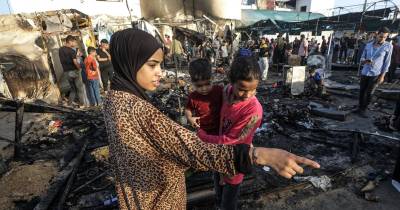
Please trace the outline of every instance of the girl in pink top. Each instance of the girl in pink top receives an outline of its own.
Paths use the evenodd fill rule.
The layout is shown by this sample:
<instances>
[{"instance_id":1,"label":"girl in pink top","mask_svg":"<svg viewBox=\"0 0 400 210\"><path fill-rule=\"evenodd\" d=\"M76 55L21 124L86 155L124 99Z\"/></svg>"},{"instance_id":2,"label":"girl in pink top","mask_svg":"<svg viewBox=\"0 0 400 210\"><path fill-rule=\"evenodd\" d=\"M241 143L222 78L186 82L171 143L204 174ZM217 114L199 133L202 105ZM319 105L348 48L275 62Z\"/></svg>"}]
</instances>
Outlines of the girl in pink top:
<instances>
[{"instance_id":1,"label":"girl in pink top","mask_svg":"<svg viewBox=\"0 0 400 210\"><path fill-rule=\"evenodd\" d=\"M229 75L231 84L225 87L223 95L223 104L221 109L219 135L215 136L209 135L204 131L200 129L197 134L202 140L209 143L234 145L237 144L246 144L251 145L254 134L261 123L263 113L261 105L256 97L256 89L261 78L261 74L258 63L253 57L239 57L232 63L231 70ZM217 207L224 209L236 209L240 186L243 180L244 175L240 173L232 177L227 177L216 173L214 177Z\"/></svg>"}]
</instances>

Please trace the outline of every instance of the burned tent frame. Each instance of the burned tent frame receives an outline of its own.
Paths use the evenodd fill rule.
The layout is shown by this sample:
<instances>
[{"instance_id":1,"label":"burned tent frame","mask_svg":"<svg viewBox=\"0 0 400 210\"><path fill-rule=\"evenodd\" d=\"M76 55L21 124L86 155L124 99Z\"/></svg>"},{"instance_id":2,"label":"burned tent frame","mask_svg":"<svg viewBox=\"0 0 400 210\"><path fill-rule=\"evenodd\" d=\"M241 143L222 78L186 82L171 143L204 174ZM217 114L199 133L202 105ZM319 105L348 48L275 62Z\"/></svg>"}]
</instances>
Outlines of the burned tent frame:
<instances>
[{"instance_id":1,"label":"burned tent frame","mask_svg":"<svg viewBox=\"0 0 400 210\"><path fill-rule=\"evenodd\" d=\"M396 11L393 6L390 8L380 9L371 11L361 12L356 12L339 15L328 17L324 17L305 21L297 22L290 22L270 19L264 20L259 21L252 25L247 27L241 28L239 30L251 32L252 31L261 31L264 33L268 33L289 32L292 34L299 34L303 31L311 31L321 33L321 31L344 30L356 30L360 29L363 31L376 31L380 26L385 26L393 30L397 30L399 23L398 19L394 21L390 20L382 20L388 18L391 12ZM361 25L361 29L360 26L360 20L362 20Z\"/></svg>"}]
</instances>

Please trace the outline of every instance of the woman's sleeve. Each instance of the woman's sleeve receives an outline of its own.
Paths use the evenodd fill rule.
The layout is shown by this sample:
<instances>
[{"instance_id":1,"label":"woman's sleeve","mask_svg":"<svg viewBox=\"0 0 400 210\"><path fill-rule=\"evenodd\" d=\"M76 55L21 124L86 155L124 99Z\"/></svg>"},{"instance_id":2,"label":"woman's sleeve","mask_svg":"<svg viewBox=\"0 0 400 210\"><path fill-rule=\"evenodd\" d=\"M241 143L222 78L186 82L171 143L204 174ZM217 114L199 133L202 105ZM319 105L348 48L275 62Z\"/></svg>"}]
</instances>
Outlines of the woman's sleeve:
<instances>
[{"instance_id":1,"label":"woman's sleeve","mask_svg":"<svg viewBox=\"0 0 400 210\"><path fill-rule=\"evenodd\" d=\"M144 133L149 141L148 143L151 145L162 154L170 158L183 166L205 171L212 170L232 176L238 173L251 173L251 162L249 156L249 146L241 144L236 146L220 145L205 143L200 140L196 135L196 134L182 127L164 115L154 107L145 102L138 102L134 109L134 115L138 117L137 121L140 123Z\"/></svg>"}]
</instances>

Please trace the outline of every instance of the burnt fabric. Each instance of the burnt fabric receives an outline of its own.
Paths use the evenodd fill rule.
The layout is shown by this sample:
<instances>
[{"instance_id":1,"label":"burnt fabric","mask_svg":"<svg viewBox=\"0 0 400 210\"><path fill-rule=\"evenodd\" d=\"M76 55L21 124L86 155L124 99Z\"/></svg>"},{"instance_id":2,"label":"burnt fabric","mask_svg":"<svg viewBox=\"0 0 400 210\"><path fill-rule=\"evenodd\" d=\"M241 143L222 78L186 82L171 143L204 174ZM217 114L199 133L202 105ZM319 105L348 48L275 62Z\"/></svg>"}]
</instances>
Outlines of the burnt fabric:
<instances>
[{"instance_id":1,"label":"burnt fabric","mask_svg":"<svg viewBox=\"0 0 400 210\"><path fill-rule=\"evenodd\" d=\"M111 83L110 89L127 92L135 95L145 100L149 100L145 92L138 84L136 79L136 75L139 70L156 51L163 47L153 36L146 32L138 29L131 29L133 28L115 32L111 38L110 45L110 51L112 58L112 62L114 70L114 74Z\"/></svg>"},{"instance_id":2,"label":"burnt fabric","mask_svg":"<svg viewBox=\"0 0 400 210\"><path fill-rule=\"evenodd\" d=\"M110 160L115 177L120 209L127 209L182 210L186 209L185 171L189 168L202 171L212 170L230 176L240 173L251 173L251 164L249 156L249 145L242 144L234 146L203 143L196 134L182 127L163 114L148 102L127 92L110 90L104 102L104 114L110 149Z\"/></svg>"}]
</instances>

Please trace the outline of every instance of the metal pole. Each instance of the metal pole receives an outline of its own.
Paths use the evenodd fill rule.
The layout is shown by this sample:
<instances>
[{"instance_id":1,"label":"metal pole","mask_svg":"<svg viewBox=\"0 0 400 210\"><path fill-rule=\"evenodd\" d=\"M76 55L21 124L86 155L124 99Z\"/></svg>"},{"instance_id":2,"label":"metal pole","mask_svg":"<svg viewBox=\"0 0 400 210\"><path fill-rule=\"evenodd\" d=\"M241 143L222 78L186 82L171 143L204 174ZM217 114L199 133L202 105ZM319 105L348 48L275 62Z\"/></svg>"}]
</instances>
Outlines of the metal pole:
<instances>
[{"instance_id":1,"label":"metal pole","mask_svg":"<svg viewBox=\"0 0 400 210\"><path fill-rule=\"evenodd\" d=\"M125 0L127 9L128 9L130 21L132 25L132 16L130 8L128 2L128 0Z\"/></svg>"},{"instance_id":2,"label":"metal pole","mask_svg":"<svg viewBox=\"0 0 400 210\"><path fill-rule=\"evenodd\" d=\"M172 46L171 45L172 49L172 57L174 62L175 68L175 72L176 76L175 81L177 87L178 85L178 68L180 68L178 59L179 59L176 55L175 48L177 43L175 42L177 41L176 38L176 31L175 27L173 27L173 31Z\"/></svg>"},{"instance_id":3,"label":"metal pole","mask_svg":"<svg viewBox=\"0 0 400 210\"><path fill-rule=\"evenodd\" d=\"M363 13L366 9L368 0L365 0L363 7Z\"/></svg>"},{"instance_id":4,"label":"metal pole","mask_svg":"<svg viewBox=\"0 0 400 210\"><path fill-rule=\"evenodd\" d=\"M5 1L7 2L8 8L9 9L9 13L12 14L11 9L9 2L9 0Z\"/></svg>"},{"instance_id":5,"label":"metal pole","mask_svg":"<svg viewBox=\"0 0 400 210\"><path fill-rule=\"evenodd\" d=\"M327 58L326 60L327 70L328 68L330 72L331 71L332 61L332 56L333 54L331 49L332 47L332 45L334 38L335 31L333 31L330 36L329 42L328 49L328 53L326 57Z\"/></svg>"}]
</instances>

